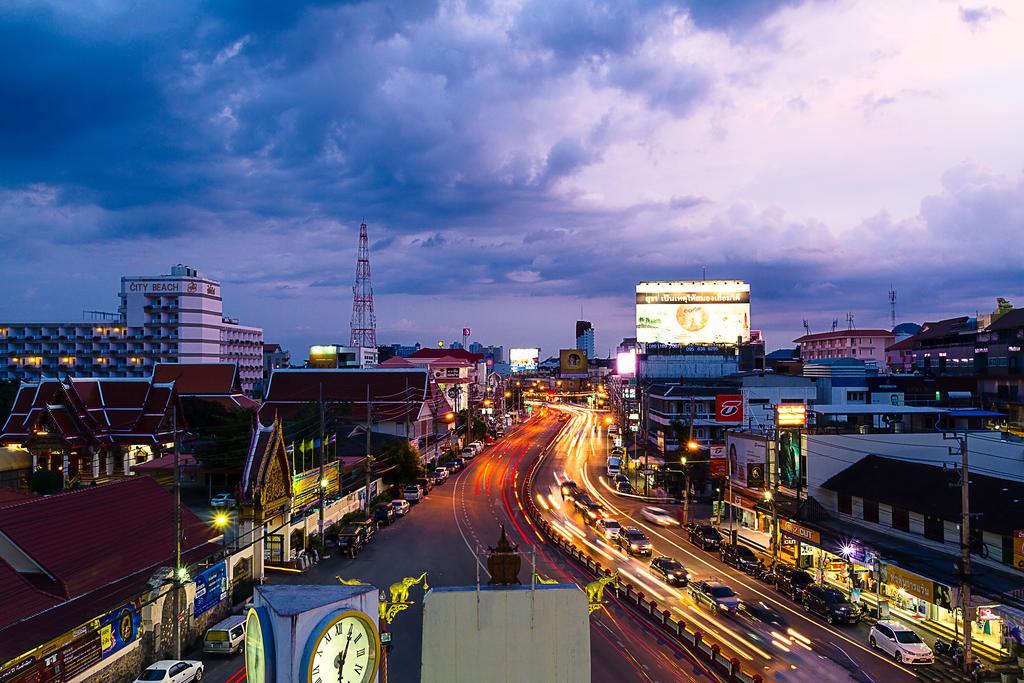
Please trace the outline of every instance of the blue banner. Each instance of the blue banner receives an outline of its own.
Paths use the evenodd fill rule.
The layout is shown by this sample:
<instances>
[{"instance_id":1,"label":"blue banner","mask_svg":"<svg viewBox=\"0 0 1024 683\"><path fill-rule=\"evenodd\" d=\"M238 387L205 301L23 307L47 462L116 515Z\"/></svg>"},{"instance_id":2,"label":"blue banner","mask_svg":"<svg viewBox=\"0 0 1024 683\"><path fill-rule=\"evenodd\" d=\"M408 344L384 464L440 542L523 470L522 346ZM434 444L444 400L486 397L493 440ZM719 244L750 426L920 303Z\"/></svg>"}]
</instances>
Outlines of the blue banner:
<instances>
[{"instance_id":1,"label":"blue banner","mask_svg":"<svg viewBox=\"0 0 1024 683\"><path fill-rule=\"evenodd\" d=\"M99 619L99 629L102 658L111 655L137 639L141 634L141 615L137 604L129 603Z\"/></svg>"},{"instance_id":2,"label":"blue banner","mask_svg":"<svg viewBox=\"0 0 1024 683\"><path fill-rule=\"evenodd\" d=\"M198 617L216 606L220 601L226 597L226 570L224 561L212 566L196 576L194 581L196 589L193 612L194 617Z\"/></svg>"}]
</instances>

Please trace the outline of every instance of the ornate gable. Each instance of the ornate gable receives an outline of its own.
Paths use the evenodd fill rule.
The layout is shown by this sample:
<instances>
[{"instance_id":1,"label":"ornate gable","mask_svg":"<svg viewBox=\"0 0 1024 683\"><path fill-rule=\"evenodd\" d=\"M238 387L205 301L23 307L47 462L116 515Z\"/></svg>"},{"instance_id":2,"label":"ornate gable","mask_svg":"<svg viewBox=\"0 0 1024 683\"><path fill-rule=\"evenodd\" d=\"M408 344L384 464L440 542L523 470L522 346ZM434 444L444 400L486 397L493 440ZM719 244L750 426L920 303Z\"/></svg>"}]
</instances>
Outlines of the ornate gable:
<instances>
[{"instance_id":1,"label":"ornate gable","mask_svg":"<svg viewBox=\"0 0 1024 683\"><path fill-rule=\"evenodd\" d=\"M260 522L275 516L281 512L290 510L292 498L292 473L291 464L286 451L281 423L276 418L272 425L266 426L258 423L251 440L249 451L244 465L239 500L243 517L254 519Z\"/></svg>"}]
</instances>

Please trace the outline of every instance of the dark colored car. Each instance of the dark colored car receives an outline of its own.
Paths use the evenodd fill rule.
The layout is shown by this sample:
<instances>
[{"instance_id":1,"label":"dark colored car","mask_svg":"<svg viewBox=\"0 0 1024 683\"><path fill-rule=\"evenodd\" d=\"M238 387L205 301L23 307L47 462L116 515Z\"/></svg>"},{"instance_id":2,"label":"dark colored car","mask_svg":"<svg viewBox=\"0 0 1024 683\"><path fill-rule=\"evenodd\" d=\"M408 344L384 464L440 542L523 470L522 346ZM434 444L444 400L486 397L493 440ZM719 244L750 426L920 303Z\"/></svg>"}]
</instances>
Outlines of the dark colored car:
<instances>
[{"instance_id":1,"label":"dark colored car","mask_svg":"<svg viewBox=\"0 0 1024 683\"><path fill-rule=\"evenodd\" d=\"M419 484L420 487L424 496L428 494L433 487L434 483L434 479L431 477L422 477L417 479L415 483Z\"/></svg>"},{"instance_id":2,"label":"dark colored car","mask_svg":"<svg viewBox=\"0 0 1024 683\"><path fill-rule=\"evenodd\" d=\"M395 509L390 505L379 505L374 509L373 518L376 523L382 526L388 526L395 520Z\"/></svg>"},{"instance_id":3,"label":"dark colored car","mask_svg":"<svg viewBox=\"0 0 1024 683\"><path fill-rule=\"evenodd\" d=\"M624 483L629 483L628 477L624 474L619 474L614 476L613 481L615 484Z\"/></svg>"},{"instance_id":4,"label":"dark colored car","mask_svg":"<svg viewBox=\"0 0 1024 683\"><path fill-rule=\"evenodd\" d=\"M727 544L721 546L720 551L722 561L729 565L748 573L752 573L758 566L758 562L757 558L751 550L746 546L738 544Z\"/></svg>"},{"instance_id":5,"label":"dark colored car","mask_svg":"<svg viewBox=\"0 0 1024 683\"><path fill-rule=\"evenodd\" d=\"M365 542L369 544L377 530L377 522L373 519L369 519L363 518L361 519L352 520L352 525L356 526L363 529Z\"/></svg>"},{"instance_id":6,"label":"dark colored car","mask_svg":"<svg viewBox=\"0 0 1024 683\"><path fill-rule=\"evenodd\" d=\"M651 572L660 578L666 583L673 586L686 586L688 579L688 574L684 566L676 560L666 556L659 556L651 560L650 568Z\"/></svg>"},{"instance_id":7,"label":"dark colored car","mask_svg":"<svg viewBox=\"0 0 1024 683\"><path fill-rule=\"evenodd\" d=\"M722 543L722 536L714 527L708 524L697 524L691 528L688 535L689 541L704 550L718 550Z\"/></svg>"},{"instance_id":8,"label":"dark colored car","mask_svg":"<svg viewBox=\"0 0 1024 683\"><path fill-rule=\"evenodd\" d=\"M755 602L742 602L739 610L752 618L769 625L773 625L784 629L787 623L779 612L762 601Z\"/></svg>"},{"instance_id":9,"label":"dark colored car","mask_svg":"<svg viewBox=\"0 0 1024 683\"><path fill-rule=\"evenodd\" d=\"M804 589L814 583L813 577L807 572L803 570L783 565L776 565L774 569L775 583L779 591L787 595L796 602L801 600Z\"/></svg>"},{"instance_id":10,"label":"dark colored car","mask_svg":"<svg viewBox=\"0 0 1024 683\"><path fill-rule=\"evenodd\" d=\"M604 516L604 509L602 505L593 500L585 494L581 493L575 497L574 505L577 511L582 515L584 523L589 525L594 523L599 519Z\"/></svg>"},{"instance_id":11,"label":"dark colored car","mask_svg":"<svg viewBox=\"0 0 1024 683\"><path fill-rule=\"evenodd\" d=\"M689 593L699 605L705 606L716 612L720 612L728 614L736 614L741 603L740 599L729 587L717 580L711 579L705 581L694 581L689 584Z\"/></svg>"},{"instance_id":12,"label":"dark colored car","mask_svg":"<svg viewBox=\"0 0 1024 683\"><path fill-rule=\"evenodd\" d=\"M619 481L621 482L616 482L615 487L617 492L631 494L635 491L629 481Z\"/></svg>"},{"instance_id":13,"label":"dark colored car","mask_svg":"<svg viewBox=\"0 0 1024 683\"><path fill-rule=\"evenodd\" d=\"M579 491L578 485L574 481L568 480L561 484L560 490L563 500L570 499L575 499L576 495L578 495Z\"/></svg>"},{"instance_id":14,"label":"dark colored car","mask_svg":"<svg viewBox=\"0 0 1024 683\"><path fill-rule=\"evenodd\" d=\"M803 604L807 611L824 617L829 624L841 623L854 624L860 621L860 611L855 605L851 604L846 596L840 591L830 587L818 585L810 585L803 592Z\"/></svg>"},{"instance_id":15,"label":"dark colored car","mask_svg":"<svg viewBox=\"0 0 1024 683\"><path fill-rule=\"evenodd\" d=\"M644 533L635 527L629 527L622 530L616 540L617 545L621 548L629 555L633 555L648 556L652 555L653 549L650 541Z\"/></svg>"},{"instance_id":16,"label":"dark colored car","mask_svg":"<svg viewBox=\"0 0 1024 683\"><path fill-rule=\"evenodd\" d=\"M365 531L362 527L355 525L346 525L337 532L335 538L339 553L354 558L366 543Z\"/></svg>"}]
</instances>

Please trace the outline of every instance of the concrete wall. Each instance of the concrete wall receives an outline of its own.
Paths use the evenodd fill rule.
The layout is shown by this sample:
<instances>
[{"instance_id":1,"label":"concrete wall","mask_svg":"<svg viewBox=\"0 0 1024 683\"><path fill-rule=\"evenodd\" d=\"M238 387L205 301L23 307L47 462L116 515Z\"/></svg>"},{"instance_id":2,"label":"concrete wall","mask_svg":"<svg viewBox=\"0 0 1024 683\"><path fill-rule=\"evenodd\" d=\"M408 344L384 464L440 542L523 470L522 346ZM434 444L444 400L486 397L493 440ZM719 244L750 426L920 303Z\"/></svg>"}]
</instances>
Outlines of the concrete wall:
<instances>
[{"instance_id":1,"label":"concrete wall","mask_svg":"<svg viewBox=\"0 0 1024 683\"><path fill-rule=\"evenodd\" d=\"M484 587L478 592L474 587L433 589L424 598L422 669L422 683L450 683L454 681L473 681L477 683L504 683L508 681L559 683L588 683L591 679L590 644L590 625L586 594L576 586L548 585L532 590L528 587Z\"/></svg>"}]
</instances>

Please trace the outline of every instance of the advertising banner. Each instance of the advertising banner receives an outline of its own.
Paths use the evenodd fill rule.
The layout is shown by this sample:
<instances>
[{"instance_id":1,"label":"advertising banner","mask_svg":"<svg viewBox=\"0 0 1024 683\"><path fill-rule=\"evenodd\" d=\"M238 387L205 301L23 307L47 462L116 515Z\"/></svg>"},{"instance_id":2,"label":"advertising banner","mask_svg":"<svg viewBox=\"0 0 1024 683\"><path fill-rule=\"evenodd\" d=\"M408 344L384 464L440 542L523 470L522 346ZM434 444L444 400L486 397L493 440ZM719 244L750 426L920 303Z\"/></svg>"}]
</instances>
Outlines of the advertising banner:
<instances>
[{"instance_id":1,"label":"advertising banner","mask_svg":"<svg viewBox=\"0 0 1024 683\"><path fill-rule=\"evenodd\" d=\"M742 395L736 394L717 394L715 400L716 421L721 422L742 424L744 417Z\"/></svg>"},{"instance_id":2,"label":"advertising banner","mask_svg":"<svg viewBox=\"0 0 1024 683\"><path fill-rule=\"evenodd\" d=\"M511 371L516 374L536 371L539 363L539 348L510 348L510 361Z\"/></svg>"},{"instance_id":3,"label":"advertising banner","mask_svg":"<svg viewBox=\"0 0 1024 683\"><path fill-rule=\"evenodd\" d=\"M198 617L213 608L227 596L226 575L225 563L222 561L198 574L195 578L195 594L193 606L193 615Z\"/></svg>"},{"instance_id":4,"label":"advertising banner","mask_svg":"<svg viewBox=\"0 0 1024 683\"><path fill-rule=\"evenodd\" d=\"M779 519L779 526L780 532L793 538L802 541L810 543L817 546L821 545L820 533L817 531L784 519Z\"/></svg>"},{"instance_id":5,"label":"advertising banner","mask_svg":"<svg viewBox=\"0 0 1024 683\"><path fill-rule=\"evenodd\" d=\"M293 510L300 510L319 501L320 468L316 467L312 469L293 475ZM335 495L339 492L340 476L340 468L338 460L324 464L324 478L328 481L324 493L325 497Z\"/></svg>"},{"instance_id":6,"label":"advertising banner","mask_svg":"<svg viewBox=\"0 0 1024 683\"><path fill-rule=\"evenodd\" d=\"M792 429L782 429L779 433L778 467L780 485L790 488L795 488L801 476L801 459L800 455L801 443L799 432Z\"/></svg>"},{"instance_id":7,"label":"advertising banner","mask_svg":"<svg viewBox=\"0 0 1024 683\"><path fill-rule=\"evenodd\" d=\"M560 376L564 378L586 378L588 375L588 359L585 351L577 349L562 349L560 352Z\"/></svg>"},{"instance_id":8,"label":"advertising banner","mask_svg":"<svg viewBox=\"0 0 1024 683\"><path fill-rule=\"evenodd\" d=\"M631 377L635 376L636 370L636 352L632 350L631 351L619 352L616 358L616 373L621 377Z\"/></svg>"},{"instance_id":9,"label":"advertising banner","mask_svg":"<svg viewBox=\"0 0 1024 683\"><path fill-rule=\"evenodd\" d=\"M881 578L882 582L901 589L913 597L932 603L935 598L935 586L931 580L895 566L886 564L881 564Z\"/></svg>"},{"instance_id":10,"label":"advertising banner","mask_svg":"<svg viewBox=\"0 0 1024 683\"><path fill-rule=\"evenodd\" d=\"M750 340L750 285L741 281L687 281L683 282L640 282L636 288L636 319L637 341L643 343L692 344L736 343L737 339Z\"/></svg>"},{"instance_id":11,"label":"advertising banner","mask_svg":"<svg viewBox=\"0 0 1024 683\"><path fill-rule=\"evenodd\" d=\"M1013 547L1014 553L1013 562L1013 566L1020 571L1024 571L1024 530L1015 530L1013 536Z\"/></svg>"},{"instance_id":12,"label":"advertising banner","mask_svg":"<svg viewBox=\"0 0 1024 683\"><path fill-rule=\"evenodd\" d=\"M730 461L731 477L734 483L747 488L763 488L765 484L765 472L767 461L767 437L747 434L729 433L727 437L727 443L728 457Z\"/></svg>"},{"instance_id":13,"label":"advertising banner","mask_svg":"<svg viewBox=\"0 0 1024 683\"><path fill-rule=\"evenodd\" d=\"M775 419L777 427L803 427L806 423L806 406L802 404L777 404L775 407Z\"/></svg>"},{"instance_id":14,"label":"advertising banner","mask_svg":"<svg viewBox=\"0 0 1024 683\"><path fill-rule=\"evenodd\" d=\"M726 445L710 445L710 454L709 473L712 478L717 477L724 478L728 476L728 463Z\"/></svg>"}]
</instances>

